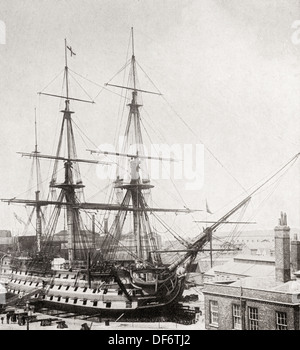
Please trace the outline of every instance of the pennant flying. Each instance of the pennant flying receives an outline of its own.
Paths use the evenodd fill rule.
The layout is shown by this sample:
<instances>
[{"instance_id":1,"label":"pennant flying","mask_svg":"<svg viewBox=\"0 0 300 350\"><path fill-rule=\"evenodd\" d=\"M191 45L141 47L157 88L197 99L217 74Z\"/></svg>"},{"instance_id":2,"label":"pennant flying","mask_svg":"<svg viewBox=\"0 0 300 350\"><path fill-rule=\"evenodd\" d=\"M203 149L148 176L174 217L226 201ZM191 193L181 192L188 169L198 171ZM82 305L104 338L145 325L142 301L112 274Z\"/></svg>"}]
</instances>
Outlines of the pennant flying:
<instances>
[{"instance_id":1,"label":"pennant flying","mask_svg":"<svg viewBox=\"0 0 300 350\"><path fill-rule=\"evenodd\" d=\"M76 57L76 53L73 51L71 46L67 46L67 48L70 52L71 54L71 58L74 54Z\"/></svg>"}]
</instances>

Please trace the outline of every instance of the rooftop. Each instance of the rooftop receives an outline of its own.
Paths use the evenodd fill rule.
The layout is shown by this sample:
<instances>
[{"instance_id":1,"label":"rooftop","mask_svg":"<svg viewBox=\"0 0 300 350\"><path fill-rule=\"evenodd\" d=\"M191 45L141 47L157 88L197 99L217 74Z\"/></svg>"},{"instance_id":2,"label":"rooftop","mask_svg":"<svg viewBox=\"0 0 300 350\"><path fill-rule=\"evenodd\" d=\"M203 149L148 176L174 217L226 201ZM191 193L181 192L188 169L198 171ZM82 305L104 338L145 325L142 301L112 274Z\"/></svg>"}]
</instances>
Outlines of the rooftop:
<instances>
[{"instance_id":1,"label":"rooftop","mask_svg":"<svg viewBox=\"0 0 300 350\"><path fill-rule=\"evenodd\" d=\"M215 266L206 273L209 275L217 275L221 274L226 275L233 275L247 277L263 277L261 278L270 277L274 277L275 271L275 262L274 257L267 256L245 255L240 255L233 258L229 261L222 265Z\"/></svg>"},{"instance_id":2,"label":"rooftop","mask_svg":"<svg viewBox=\"0 0 300 350\"><path fill-rule=\"evenodd\" d=\"M276 281L274 276L269 276L267 277L246 277L241 280L238 280L231 284L231 286L234 286L246 288L251 288L255 289L268 290L276 288L276 287L282 283Z\"/></svg>"}]
</instances>

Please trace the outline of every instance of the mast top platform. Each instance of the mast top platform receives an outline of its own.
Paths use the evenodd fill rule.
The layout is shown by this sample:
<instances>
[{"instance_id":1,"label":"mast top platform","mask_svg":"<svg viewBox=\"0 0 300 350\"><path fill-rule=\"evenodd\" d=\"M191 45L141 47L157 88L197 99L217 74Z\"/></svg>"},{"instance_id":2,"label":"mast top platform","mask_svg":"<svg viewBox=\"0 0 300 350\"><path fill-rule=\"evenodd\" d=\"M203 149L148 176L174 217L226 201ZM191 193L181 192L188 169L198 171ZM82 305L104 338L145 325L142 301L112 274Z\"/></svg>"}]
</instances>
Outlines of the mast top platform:
<instances>
[{"instance_id":1,"label":"mast top platform","mask_svg":"<svg viewBox=\"0 0 300 350\"><path fill-rule=\"evenodd\" d=\"M116 188L125 189L133 190L136 189L140 189L144 190L152 188L154 188L154 185L139 183L141 184L121 184L113 186Z\"/></svg>"}]
</instances>

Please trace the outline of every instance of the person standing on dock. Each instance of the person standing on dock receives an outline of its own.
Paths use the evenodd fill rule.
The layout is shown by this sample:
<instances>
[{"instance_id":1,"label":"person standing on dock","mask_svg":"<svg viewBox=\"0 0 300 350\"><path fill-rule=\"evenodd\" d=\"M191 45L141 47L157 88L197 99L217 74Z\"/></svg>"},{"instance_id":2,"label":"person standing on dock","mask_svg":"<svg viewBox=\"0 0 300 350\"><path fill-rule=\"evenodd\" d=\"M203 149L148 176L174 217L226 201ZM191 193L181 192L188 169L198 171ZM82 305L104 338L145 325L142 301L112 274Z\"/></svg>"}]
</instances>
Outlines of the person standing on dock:
<instances>
[{"instance_id":1,"label":"person standing on dock","mask_svg":"<svg viewBox=\"0 0 300 350\"><path fill-rule=\"evenodd\" d=\"M10 315L8 312L6 316L7 324L9 324L10 316Z\"/></svg>"}]
</instances>

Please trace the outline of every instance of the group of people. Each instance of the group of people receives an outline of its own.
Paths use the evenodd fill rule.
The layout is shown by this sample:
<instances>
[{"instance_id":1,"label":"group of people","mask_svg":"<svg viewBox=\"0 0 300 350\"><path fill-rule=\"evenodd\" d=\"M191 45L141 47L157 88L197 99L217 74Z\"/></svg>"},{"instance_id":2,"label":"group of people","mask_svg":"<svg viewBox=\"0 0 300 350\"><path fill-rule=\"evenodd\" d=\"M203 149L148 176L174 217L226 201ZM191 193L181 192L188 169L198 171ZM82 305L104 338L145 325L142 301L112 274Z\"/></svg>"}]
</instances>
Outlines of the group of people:
<instances>
[{"instance_id":1,"label":"group of people","mask_svg":"<svg viewBox=\"0 0 300 350\"><path fill-rule=\"evenodd\" d=\"M26 323L26 319L25 315L17 314L8 312L6 315L6 322L8 325L11 321L11 323L18 323L20 325L25 325ZM5 317L2 315L0 319L1 319L1 324L4 324L4 321Z\"/></svg>"}]
</instances>

